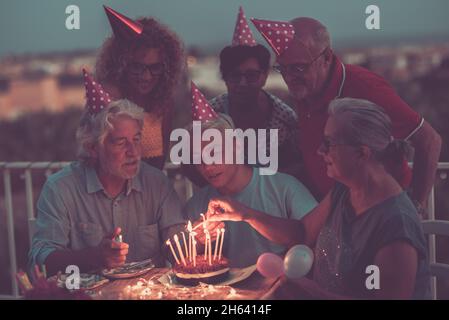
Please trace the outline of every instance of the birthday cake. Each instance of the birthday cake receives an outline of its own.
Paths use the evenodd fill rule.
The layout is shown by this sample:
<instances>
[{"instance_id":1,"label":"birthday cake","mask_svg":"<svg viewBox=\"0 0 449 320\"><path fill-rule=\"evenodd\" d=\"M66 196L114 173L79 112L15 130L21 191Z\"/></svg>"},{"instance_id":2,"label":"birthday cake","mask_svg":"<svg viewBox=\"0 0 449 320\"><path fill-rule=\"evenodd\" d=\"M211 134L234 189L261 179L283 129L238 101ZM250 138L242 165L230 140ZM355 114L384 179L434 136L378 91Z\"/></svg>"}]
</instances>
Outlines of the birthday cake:
<instances>
[{"instance_id":1,"label":"birthday cake","mask_svg":"<svg viewBox=\"0 0 449 320\"><path fill-rule=\"evenodd\" d=\"M213 260L211 264L209 264L209 261L204 258L204 255L199 255L196 257L196 261L195 266L192 261L186 261L186 266L182 263L176 264L173 269L176 279L180 284L189 285L196 285L200 282L210 284L215 284L225 280L229 277L229 269L230 271L228 260L222 256L220 260Z\"/></svg>"}]
</instances>

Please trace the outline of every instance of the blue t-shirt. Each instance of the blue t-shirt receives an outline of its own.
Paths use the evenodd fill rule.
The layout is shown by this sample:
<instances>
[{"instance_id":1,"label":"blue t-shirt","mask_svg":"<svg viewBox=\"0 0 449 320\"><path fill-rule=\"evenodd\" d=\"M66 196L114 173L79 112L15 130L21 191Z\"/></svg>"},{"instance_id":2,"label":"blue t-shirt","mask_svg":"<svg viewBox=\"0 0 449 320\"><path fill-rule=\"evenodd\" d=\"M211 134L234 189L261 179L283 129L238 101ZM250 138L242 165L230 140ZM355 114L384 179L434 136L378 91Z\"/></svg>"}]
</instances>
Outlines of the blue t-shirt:
<instances>
[{"instance_id":1,"label":"blue t-shirt","mask_svg":"<svg viewBox=\"0 0 449 320\"><path fill-rule=\"evenodd\" d=\"M248 185L240 192L231 196L234 199L253 209L276 217L300 220L318 204L309 191L295 178L286 174L278 173L271 175L259 175L259 168L253 168L252 178ZM225 221L226 230L223 247L223 253L230 261L231 267L245 267L255 264L262 253L270 252L282 255L286 253L287 247L277 244L267 239L245 222ZM216 189L210 186L206 186L193 195L186 205L185 212L190 220L200 220L200 214L207 211L208 204L211 199L222 196Z\"/></svg>"}]
</instances>

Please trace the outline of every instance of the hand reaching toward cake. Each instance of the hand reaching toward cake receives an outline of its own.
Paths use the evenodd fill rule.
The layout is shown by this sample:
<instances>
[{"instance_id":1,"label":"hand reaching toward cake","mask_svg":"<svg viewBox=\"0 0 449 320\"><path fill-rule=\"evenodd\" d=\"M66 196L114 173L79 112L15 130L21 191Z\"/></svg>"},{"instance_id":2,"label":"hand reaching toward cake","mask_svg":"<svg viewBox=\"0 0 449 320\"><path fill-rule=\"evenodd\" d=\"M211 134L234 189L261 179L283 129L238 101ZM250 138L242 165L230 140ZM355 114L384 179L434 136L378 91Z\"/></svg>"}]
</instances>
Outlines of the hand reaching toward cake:
<instances>
[{"instance_id":1,"label":"hand reaching toward cake","mask_svg":"<svg viewBox=\"0 0 449 320\"><path fill-rule=\"evenodd\" d=\"M208 206L208 212L206 216L208 223L214 223L221 221L227 221L244 222L248 224L267 239L276 243L290 247L301 242L299 231L302 228L300 220L284 218L274 212L268 213L256 210L228 197L215 198L210 200Z\"/></svg>"},{"instance_id":2,"label":"hand reaching toward cake","mask_svg":"<svg viewBox=\"0 0 449 320\"><path fill-rule=\"evenodd\" d=\"M212 222L223 221L246 221L250 210L245 206L239 202L230 198L225 197L221 198L215 198L210 201L208 207L208 211L206 215L207 219Z\"/></svg>"}]
</instances>

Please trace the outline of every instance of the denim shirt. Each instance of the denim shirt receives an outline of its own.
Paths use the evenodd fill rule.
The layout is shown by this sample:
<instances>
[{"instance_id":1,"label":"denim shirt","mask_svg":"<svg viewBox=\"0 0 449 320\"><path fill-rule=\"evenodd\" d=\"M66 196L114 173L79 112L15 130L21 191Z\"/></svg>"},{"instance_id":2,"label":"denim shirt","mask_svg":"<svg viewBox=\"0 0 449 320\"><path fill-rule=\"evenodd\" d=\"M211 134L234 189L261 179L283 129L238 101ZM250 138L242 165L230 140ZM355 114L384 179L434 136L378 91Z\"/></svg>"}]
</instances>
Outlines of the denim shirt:
<instances>
[{"instance_id":1,"label":"denim shirt","mask_svg":"<svg viewBox=\"0 0 449 320\"><path fill-rule=\"evenodd\" d=\"M56 250L77 250L97 246L104 237L112 233L116 227L120 227L122 231L123 241L129 244L128 262L146 259L151 257L157 265L163 265L164 261L162 253L165 249L165 240L162 235L170 236L169 228L184 223L180 201L169 181L162 172L142 162L137 175L128 181L126 188L118 197L112 198L107 195L94 169L79 162L74 162L48 178L44 186L37 203L37 210L36 231L34 235L29 255L29 266L36 264L43 264L50 253Z\"/></svg>"}]
</instances>

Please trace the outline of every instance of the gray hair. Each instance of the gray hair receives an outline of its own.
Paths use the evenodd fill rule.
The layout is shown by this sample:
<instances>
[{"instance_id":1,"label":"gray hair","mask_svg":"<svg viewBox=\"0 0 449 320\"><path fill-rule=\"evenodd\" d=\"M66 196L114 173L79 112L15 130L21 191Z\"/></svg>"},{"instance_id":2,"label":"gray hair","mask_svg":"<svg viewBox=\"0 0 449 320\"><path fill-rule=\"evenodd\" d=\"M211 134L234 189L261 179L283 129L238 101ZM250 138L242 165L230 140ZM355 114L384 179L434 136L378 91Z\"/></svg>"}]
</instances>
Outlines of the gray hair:
<instances>
[{"instance_id":1,"label":"gray hair","mask_svg":"<svg viewBox=\"0 0 449 320\"><path fill-rule=\"evenodd\" d=\"M395 140L392 136L392 124L389 116L385 113L384 109L374 103L366 100L350 98L334 99L329 106L328 112L330 116L333 116L339 125L338 138L347 143L355 145L364 145L368 147L373 151L374 155L379 161L384 162L387 160L396 162L403 161L404 157L407 156L410 150L408 143L402 140Z\"/></svg>"},{"instance_id":2,"label":"gray hair","mask_svg":"<svg viewBox=\"0 0 449 320\"><path fill-rule=\"evenodd\" d=\"M107 108L96 114L92 114L86 109L81 118L79 126L76 133L76 138L78 146L78 150L77 155L79 160L87 164L91 164L92 160L88 148L98 144L103 144L108 132L113 129L113 122L116 117L128 117L137 121L140 128L143 128L144 110L127 99L122 99L110 103Z\"/></svg>"}]
</instances>

